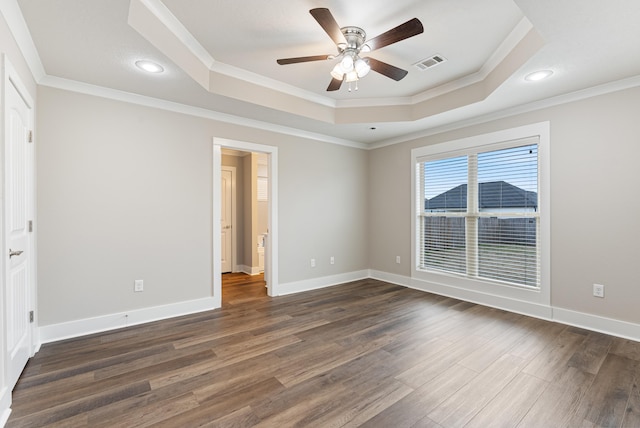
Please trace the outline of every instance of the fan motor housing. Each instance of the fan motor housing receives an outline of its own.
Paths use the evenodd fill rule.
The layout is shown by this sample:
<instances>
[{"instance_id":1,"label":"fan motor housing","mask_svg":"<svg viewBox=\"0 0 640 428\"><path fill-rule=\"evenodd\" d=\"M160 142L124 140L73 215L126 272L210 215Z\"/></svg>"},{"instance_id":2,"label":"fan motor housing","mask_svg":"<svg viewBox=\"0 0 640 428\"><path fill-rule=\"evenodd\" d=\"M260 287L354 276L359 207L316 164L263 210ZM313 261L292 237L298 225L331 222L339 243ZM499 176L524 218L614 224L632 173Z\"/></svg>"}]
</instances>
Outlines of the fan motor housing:
<instances>
[{"instance_id":1,"label":"fan motor housing","mask_svg":"<svg viewBox=\"0 0 640 428\"><path fill-rule=\"evenodd\" d=\"M366 39L366 35L365 31L361 28L353 26L348 26L346 27L342 27L341 30L348 44L345 46L338 45L339 52L342 52L347 49L354 50L358 53L363 46Z\"/></svg>"}]
</instances>

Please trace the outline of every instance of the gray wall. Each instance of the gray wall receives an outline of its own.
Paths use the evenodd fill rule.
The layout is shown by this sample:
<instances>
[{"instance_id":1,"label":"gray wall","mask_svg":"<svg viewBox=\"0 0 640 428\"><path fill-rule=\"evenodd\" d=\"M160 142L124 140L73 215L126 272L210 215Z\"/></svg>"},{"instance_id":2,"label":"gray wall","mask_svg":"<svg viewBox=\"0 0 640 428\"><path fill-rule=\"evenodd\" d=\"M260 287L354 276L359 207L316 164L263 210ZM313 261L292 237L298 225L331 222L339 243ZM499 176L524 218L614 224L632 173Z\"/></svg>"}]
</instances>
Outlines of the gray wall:
<instances>
[{"instance_id":1,"label":"gray wall","mask_svg":"<svg viewBox=\"0 0 640 428\"><path fill-rule=\"evenodd\" d=\"M551 300L552 306L640 324L638 306L640 291L636 267L640 248L640 235L638 187L640 176L637 160L640 156L640 88L635 88L461 129L371 151L369 163L370 200L369 207L370 265L372 269L410 277L411 200L410 189L411 178L410 149L543 121L551 121ZM592 283L606 284L605 299L593 298ZM395 255L401 255L402 264L395 264Z\"/></svg>"},{"instance_id":2,"label":"gray wall","mask_svg":"<svg viewBox=\"0 0 640 428\"><path fill-rule=\"evenodd\" d=\"M636 220L640 199L634 197L639 180L636 164L640 149L640 125L636 112L640 110L640 88L609 94L465 128L367 152L60 90L44 87L38 90L37 133L39 297L40 325L44 325L211 296L211 142L212 136L278 146L279 162L280 284L284 284L369 268L410 277L410 152L412 148L543 121L551 122L551 281L553 306L640 324L636 304L640 295L634 268L640 234ZM593 282L606 284L606 299L595 299L590 295ZM133 279L145 279L145 293L133 294ZM318 267L310 268L309 259L315 257ZM329 257L335 256L336 265L329 265ZM402 264L394 263L399 254Z\"/></svg>"},{"instance_id":3,"label":"gray wall","mask_svg":"<svg viewBox=\"0 0 640 428\"><path fill-rule=\"evenodd\" d=\"M39 313L41 326L211 296L212 283L212 136L277 146L279 155L279 223L280 227L279 272L281 284L368 268L366 208L367 188L367 153L360 150L287 136L47 87L39 87L37 120L38 230ZM134 279L144 279L144 293L133 293ZM318 266L313 269L308 265L311 257L318 258ZM331 255L336 256L336 264L330 267L328 260Z\"/></svg>"},{"instance_id":4,"label":"gray wall","mask_svg":"<svg viewBox=\"0 0 640 428\"><path fill-rule=\"evenodd\" d=\"M343 147L330 144L295 144L278 153L280 165L288 165L285 175L278 175L280 214L280 245L284 243L299 250L288 255L289 268L297 278L311 278L332 275L342 272L352 272L369 268L368 249L369 244L368 225L369 213L367 209L369 183L367 182L368 174L367 152L360 150L347 150ZM317 263L315 268L310 267L310 258L315 258ZM331 256L335 256L335 265L328 264ZM354 173L359 179L354 181ZM286 206L286 216L282 211Z\"/></svg>"}]
</instances>

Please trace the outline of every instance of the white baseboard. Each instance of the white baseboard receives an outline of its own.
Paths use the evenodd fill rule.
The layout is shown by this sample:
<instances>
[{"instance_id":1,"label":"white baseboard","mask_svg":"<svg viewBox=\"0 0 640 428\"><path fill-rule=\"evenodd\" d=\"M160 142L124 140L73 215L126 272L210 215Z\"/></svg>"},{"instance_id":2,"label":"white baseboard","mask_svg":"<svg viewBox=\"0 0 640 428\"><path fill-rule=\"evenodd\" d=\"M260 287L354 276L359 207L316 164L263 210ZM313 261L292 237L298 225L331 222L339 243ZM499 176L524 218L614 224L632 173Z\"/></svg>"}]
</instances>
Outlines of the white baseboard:
<instances>
[{"instance_id":1,"label":"white baseboard","mask_svg":"<svg viewBox=\"0 0 640 428\"><path fill-rule=\"evenodd\" d=\"M402 275L394 274L386 272L374 270L369 270L369 277L371 278L390 283L407 287L411 287L411 278Z\"/></svg>"},{"instance_id":2,"label":"white baseboard","mask_svg":"<svg viewBox=\"0 0 640 428\"><path fill-rule=\"evenodd\" d=\"M415 278L411 278L411 285L408 287L436 294L445 296L500 309L547 320L552 320L552 308L549 306L515 299L494 294L490 294L469 289L450 286L441 283L437 284L419 279Z\"/></svg>"},{"instance_id":3,"label":"white baseboard","mask_svg":"<svg viewBox=\"0 0 640 428\"><path fill-rule=\"evenodd\" d=\"M195 300L188 301L112 314L62 323L43 326L39 327L39 335L41 343L46 343L81 336L149 322L216 309L214 297L208 297Z\"/></svg>"},{"instance_id":4,"label":"white baseboard","mask_svg":"<svg viewBox=\"0 0 640 428\"><path fill-rule=\"evenodd\" d=\"M357 271L334 275L322 277L276 285L273 291L273 296L278 296L313 290L323 288L357 280L369 278L369 270L363 270L361 271Z\"/></svg>"},{"instance_id":5,"label":"white baseboard","mask_svg":"<svg viewBox=\"0 0 640 428\"><path fill-rule=\"evenodd\" d=\"M640 325L628 322L599 316L570 310L561 308L553 308L553 319L560 323L574 326L627 339L640 342Z\"/></svg>"},{"instance_id":6,"label":"white baseboard","mask_svg":"<svg viewBox=\"0 0 640 428\"><path fill-rule=\"evenodd\" d=\"M2 387L2 389L0 392L0 427L4 427L10 416L11 412L11 390L6 387Z\"/></svg>"},{"instance_id":7,"label":"white baseboard","mask_svg":"<svg viewBox=\"0 0 640 428\"><path fill-rule=\"evenodd\" d=\"M442 284L435 284L409 277L375 270L363 270L305 280L274 285L273 295L278 296L319 289L362 279L371 278L431 293L454 298L529 316L557 322L640 342L640 325L632 323L566 309L553 307L455 287L449 287ZM39 327L39 343L46 343L100 332L210 310L217 308L213 296L201 299L113 314ZM4 412L4 407L0 407L0 412ZM0 406L5 403L0 400Z\"/></svg>"},{"instance_id":8,"label":"white baseboard","mask_svg":"<svg viewBox=\"0 0 640 428\"><path fill-rule=\"evenodd\" d=\"M264 270L259 267L255 266L254 267L243 265L239 265L238 267L238 271L252 276L260 274Z\"/></svg>"},{"instance_id":9,"label":"white baseboard","mask_svg":"<svg viewBox=\"0 0 640 428\"><path fill-rule=\"evenodd\" d=\"M11 413L11 409L9 408L5 409L7 410L2 411L2 408L0 408L0 418L0 427L4 427L6 424L9 418Z\"/></svg>"},{"instance_id":10,"label":"white baseboard","mask_svg":"<svg viewBox=\"0 0 640 428\"><path fill-rule=\"evenodd\" d=\"M62 323L42 326L38 329L39 337L38 347L42 344L106 331L184 315L215 309L215 301L213 297L201 299L119 313L112 314ZM274 295L282 295L322 288L360 279L369 278L368 270L359 271L285 284L279 284L274 291ZM240 265L241 269L247 268L249 275L259 274L246 266Z\"/></svg>"},{"instance_id":11,"label":"white baseboard","mask_svg":"<svg viewBox=\"0 0 640 428\"><path fill-rule=\"evenodd\" d=\"M416 289L427 292L454 298L504 310L560 323L636 341L640 341L640 325L628 322L551 306L547 306L498 296L475 292L471 290L443 286L442 284L434 284L409 277L370 269L370 277L379 280Z\"/></svg>"}]
</instances>

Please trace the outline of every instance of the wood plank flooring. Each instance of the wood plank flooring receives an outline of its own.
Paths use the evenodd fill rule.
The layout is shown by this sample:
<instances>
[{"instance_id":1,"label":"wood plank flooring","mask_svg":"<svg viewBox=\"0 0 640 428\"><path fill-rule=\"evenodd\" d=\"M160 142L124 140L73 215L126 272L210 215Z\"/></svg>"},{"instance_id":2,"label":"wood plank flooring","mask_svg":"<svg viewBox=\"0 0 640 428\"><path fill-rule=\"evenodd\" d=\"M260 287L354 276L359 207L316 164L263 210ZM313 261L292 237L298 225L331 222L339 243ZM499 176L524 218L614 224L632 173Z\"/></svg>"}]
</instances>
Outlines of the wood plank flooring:
<instances>
[{"instance_id":1,"label":"wood plank flooring","mask_svg":"<svg viewBox=\"0 0 640 428\"><path fill-rule=\"evenodd\" d=\"M194 427L198 426L237 427L640 427L640 343L425 293L374 280L363 280L315 291L276 298L267 297L262 278L228 273L224 279L222 309L45 345L26 368L14 392L9 427Z\"/></svg>"}]
</instances>

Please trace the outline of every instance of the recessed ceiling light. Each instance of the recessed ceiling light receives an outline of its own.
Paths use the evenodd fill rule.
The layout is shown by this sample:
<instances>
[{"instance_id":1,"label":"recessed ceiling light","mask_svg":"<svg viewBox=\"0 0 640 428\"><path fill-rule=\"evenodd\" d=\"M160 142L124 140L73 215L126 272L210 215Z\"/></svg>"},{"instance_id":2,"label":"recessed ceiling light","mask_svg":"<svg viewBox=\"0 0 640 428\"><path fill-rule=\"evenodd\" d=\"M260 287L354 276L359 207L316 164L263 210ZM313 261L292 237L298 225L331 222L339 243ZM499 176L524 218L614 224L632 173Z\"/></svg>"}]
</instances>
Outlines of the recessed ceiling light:
<instances>
[{"instance_id":1,"label":"recessed ceiling light","mask_svg":"<svg viewBox=\"0 0 640 428\"><path fill-rule=\"evenodd\" d=\"M538 81L547 78L553 74L553 70L541 70L529 74L525 76L525 80L530 81Z\"/></svg>"},{"instance_id":2,"label":"recessed ceiling light","mask_svg":"<svg viewBox=\"0 0 640 428\"><path fill-rule=\"evenodd\" d=\"M164 68L160 65L151 61L145 60L140 60L135 62L135 65L142 70L147 72L154 73L160 73L164 71Z\"/></svg>"}]
</instances>

